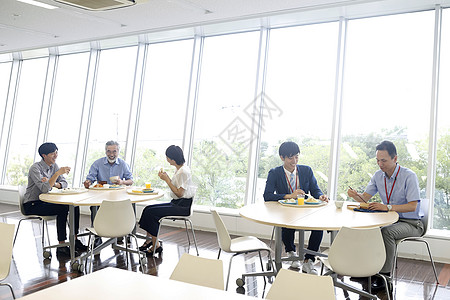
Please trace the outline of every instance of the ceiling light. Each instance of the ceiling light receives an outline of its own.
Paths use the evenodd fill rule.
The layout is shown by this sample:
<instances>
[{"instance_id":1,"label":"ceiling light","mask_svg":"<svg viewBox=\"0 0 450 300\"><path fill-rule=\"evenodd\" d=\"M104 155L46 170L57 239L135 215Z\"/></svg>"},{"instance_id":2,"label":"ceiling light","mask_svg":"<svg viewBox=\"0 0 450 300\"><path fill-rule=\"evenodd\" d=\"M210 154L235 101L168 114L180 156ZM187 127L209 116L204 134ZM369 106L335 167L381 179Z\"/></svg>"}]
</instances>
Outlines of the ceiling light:
<instances>
[{"instance_id":1,"label":"ceiling light","mask_svg":"<svg viewBox=\"0 0 450 300\"><path fill-rule=\"evenodd\" d=\"M17 1L32 5L40 7L47 9L57 9L58 7L43 3L33 0L17 0Z\"/></svg>"}]
</instances>

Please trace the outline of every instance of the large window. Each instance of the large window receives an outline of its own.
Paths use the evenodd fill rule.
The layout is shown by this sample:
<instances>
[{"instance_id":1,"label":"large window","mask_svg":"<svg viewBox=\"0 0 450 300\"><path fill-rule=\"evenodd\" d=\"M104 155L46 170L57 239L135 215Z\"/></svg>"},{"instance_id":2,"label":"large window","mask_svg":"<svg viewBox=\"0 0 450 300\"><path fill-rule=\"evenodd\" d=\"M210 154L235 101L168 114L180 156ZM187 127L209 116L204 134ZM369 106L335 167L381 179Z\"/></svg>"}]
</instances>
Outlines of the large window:
<instances>
[{"instance_id":1,"label":"large window","mask_svg":"<svg viewBox=\"0 0 450 300\"><path fill-rule=\"evenodd\" d=\"M197 116L196 120L192 167L196 182L198 186L196 203L200 204L235 208L242 206L244 202L247 174L250 136L249 130L252 120L245 115L245 108L253 103L256 79L259 43L259 31L246 33L211 37L205 38L202 62Z\"/></svg>"},{"instance_id":2,"label":"large window","mask_svg":"<svg viewBox=\"0 0 450 300\"><path fill-rule=\"evenodd\" d=\"M50 120L47 140L53 142L58 146L59 154L57 162L59 166L69 166L73 168L76 156L82 110L89 58L89 53L76 54L60 56L58 66ZM70 185L73 178L73 170L67 177Z\"/></svg>"},{"instance_id":3,"label":"large window","mask_svg":"<svg viewBox=\"0 0 450 300\"><path fill-rule=\"evenodd\" d=\"M88 154L86 166L86 176L92 163L97 159L105 156L105 143L110 140L117 140L121 146L120 153L123 155L124 148L128 127L135 71L137 52L137 47L127 47L101 51L95 93L89 138Z\"/></svg>"},{"instance_id":4,"label":"large window","mask_svg":"<svg viewBox=\"0 0 450 300\"><path fill-rule=\"evenodd\" d=\"M430 105L434 26L434 12L423 12L349 21L348 27L347 46L343 92L342 141L340 153L338 196L345 199L348 185L362 193L372 175L378 168L375 159L375 146L383 140L391 140L397 146L399 164L413 170L418 176L422 197L426 194L429 122L430 118Z\"/></svg>"},{"instance_id":5,"label":"large window","mask_svg":"<svg viewBox=\"0 0 450 300\"><path fill-rule=\"evenodd\" d=\"M311 166L322 192L327 193L331 130L332 126L336 68L336 57L338 32L339 28L338 23L328 23L324 24L272 30L270 37L265 104L263 117L260 156L256 197L261 200L268 172L272 168L282 164L278 151L279 145L286 140L297 142L300 148L299 164L303 164Z\"/></svg>"},{"instance_id":6,"label":"large window","mask_svg":"<svg viewBox=\"0 0 450 300\"><path fill-rule=\"evenodd\" d=\"M167 189L167 185L156 175L162 166L170 175L173 170L166 160L165 151L167 147L173 144L182 147L183 134L186 114L193 45L193 39L175 42L154 44L148 46L148 54L142 103L140 112L139 127L134 172L134 176L136 185L142 185L147 181L151 181L153 186ZM188 154L184 148L185 156Z\"/></svg>"},{"instance_id":7,"label":"large window","mask_svg":"<svg viewBox=\"0 0 450 300\"><path fill-rule=\"evenodd\" d=\"M10 83L11 67L12 63L8 62L10 63L0 63L0 124L2 124L3 123L4 111L6 103L7 96L9 83Z\"/></svg>"},{"instance_id":8,"label":"large window","mask_svg":"<svg viewBox=\"0 0 450 300\"><path fill-rule=\"evenodd\" d=\"M442 31L441 66L439 92L438 112L437 153L436 177L434 203L434 215L432 227L436 229L450 229L450 120L447 113L450 112L450 25L450 10L446 9L443 14Z\"/></svg>"},{"instance_id":9,"label":"large window","mask_svg":"<svg viewBox=\"0 0 450 300\"><path fill-rule=\"evenodd\" d=\"M40 117L43 100L48 58L41 58L37 59L23 60L16 102L13 119L12 130L5 183L11 185L25 184L27 181L27 176L29 168L33 163L36 149L36 143ZM4 125L9 127L9 124Z\"/></svg>"}]
</instances>

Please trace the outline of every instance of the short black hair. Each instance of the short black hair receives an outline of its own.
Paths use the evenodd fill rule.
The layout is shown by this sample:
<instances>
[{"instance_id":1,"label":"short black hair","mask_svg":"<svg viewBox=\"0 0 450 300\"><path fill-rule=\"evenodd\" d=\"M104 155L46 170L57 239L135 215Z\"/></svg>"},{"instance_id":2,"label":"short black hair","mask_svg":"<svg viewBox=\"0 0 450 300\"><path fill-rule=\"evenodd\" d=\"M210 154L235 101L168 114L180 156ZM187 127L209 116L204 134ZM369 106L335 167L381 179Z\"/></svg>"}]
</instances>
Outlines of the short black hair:
<instances>
[{"instance_id":1,"label":"short black hair","mask_svg":"<svg viewBox=\"0 0 450 300\"><path fill-rule=\"evenodd\" d=\"M185 160L182 149L178 146L172 145L167 148L165 153L168 158L173 160L175 161L177 165L183 165L185 162Z\"/></svg>"},{"instance_id":2,"label":"short black hair","mask_svg":"<svg viewBox=\"0 0 450 300\"><path fill-rule=\"evenodd\" d=\"M57 144L47 142L41 145L38 150L39 155L43 158L43 155L47 155L50 153L54 152L58 149L56 145Z\"/></svg>"},{"instance_id":3,"label":"short black hair","mask_svg":"<svg viewBox=\"0 0 450 300\"><path fill-rule=\"evenodd\" d=\"M294 142L290 141L286 141L281 144L279 148L279 155L282 157L291 157L300 153L300 150L298 145Z\"/></svg>"},{"instance_id":4,"label":"short black hair","mask_svg":"<svg viewBox=\"0 0 450 300\"><path fill-rule=\"evenodd\" d=\"M376 150L379 151L387 151L391 158L393 158L397 155L397 151L395 146L392 142L385 140L386 141L382 141L379 145L376 146Z\"/></svg>"}]
</instances>

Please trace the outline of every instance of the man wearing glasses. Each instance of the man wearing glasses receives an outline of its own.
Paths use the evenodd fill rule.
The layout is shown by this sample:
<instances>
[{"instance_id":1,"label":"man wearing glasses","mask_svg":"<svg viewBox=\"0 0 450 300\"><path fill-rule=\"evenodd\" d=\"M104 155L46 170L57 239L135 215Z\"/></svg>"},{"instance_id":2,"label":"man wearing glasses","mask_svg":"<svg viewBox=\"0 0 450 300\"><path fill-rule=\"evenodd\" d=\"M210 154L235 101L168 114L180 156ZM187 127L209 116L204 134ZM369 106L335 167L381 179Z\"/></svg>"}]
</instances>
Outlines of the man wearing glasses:
<instances>
[{"instance_id":1,"label":"man wearing glasses","mask_svg":"<svg viewBox=\"0 0 450 300\"><path fill-rule=\"evenodd\" d=\"M129 165L125 161L118 157L120 149L119 142L110 140L105 144L105 152L106 156L95 161L91 166L84 185L87 189L95 182L105 182L108 184L127 185L128 186L133 184L133 177ZM93 222L96 212L97 207L90 206L91 214L91 221ZM101 244L101 238L96 237L94 246ZM116 177L112 182L111 177ZM121 239L117 241L121 243Z\"/></svg>"}]
</instances>

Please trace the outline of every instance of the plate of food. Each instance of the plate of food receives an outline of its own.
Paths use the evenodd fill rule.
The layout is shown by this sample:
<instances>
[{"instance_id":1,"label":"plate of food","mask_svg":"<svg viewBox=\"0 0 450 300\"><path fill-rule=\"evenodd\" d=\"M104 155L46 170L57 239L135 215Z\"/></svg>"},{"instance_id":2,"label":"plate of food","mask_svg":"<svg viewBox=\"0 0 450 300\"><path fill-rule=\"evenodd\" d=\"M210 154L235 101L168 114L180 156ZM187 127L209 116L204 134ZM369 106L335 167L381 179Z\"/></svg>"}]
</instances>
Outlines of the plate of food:
<instances>
[{"instance_id":1,"label":"plate of food","mask_svg":"<svg viewBox=\"0 0 450 300\"><path fill-rule=\"evenodd\" d=\"M140 195L157 195L158 193L158 192L152 189L140 188L130 188L132 189L127 189L127 193L129 194Z\"/></svg>"},{"instance_id":2,"label":"plate of food","mask_svg":"<svg viewBox=\"0 0 450 300\"><path fill-rule=\"evenodd\" d=\"M323 201L321 201L321 200L310 197L304 200L306 201L304 203L308 205L318 205L323 203Z\"/></svg>"},{"instance_id":3,"label":"plate of food","mask_svg":"<svg viewBox=\"0 0 450 300\"><path fill-rule=\"evenodd\" d=\"M278 200L278 202L282 205L286 206L290 206L300 208L305 207L303 208L310 207L316 207L326 205L327 203L320 200L314 199L318 201L319 202L310 202L306 201L311 199L312 198L306 199L303 205L298 205L296 199L288 199Z\"/></svg>"},{"instance_id":4,"label":"plate of food","mask_svg":"<svg viewBox=\"0 0 450 300\"><path fill-rule=\"evenodd\" d=\"M105 190L118 189L122 189L126 187L122 185L108 184L102 184L98 183L90 187L90 189L95 190Z\"/></svg>"},{"instance_id":5,"label":"plate of food","mask_svg":"<svg viewBox=\"0 0 450 300\"><path fill-rule=\"evenodd\" d=\"M297 203L298 203L296 199L285 199L277 201L281 204L286 205L297 205Z\"/></svg>"},{"instance_id":6,"label":"plate of food","mask_svg":"<svg viewBox=\"0 0 450 300\"><path fill-rule=\"evenodd\" d=\"M66 194L64 195L73 194L78 194L83 193L88 191L88 189L82 188L64 188L62 189L52 188L52 190L48 193L53 194Z\"/></svg>"}]
</instances>

